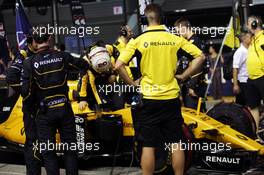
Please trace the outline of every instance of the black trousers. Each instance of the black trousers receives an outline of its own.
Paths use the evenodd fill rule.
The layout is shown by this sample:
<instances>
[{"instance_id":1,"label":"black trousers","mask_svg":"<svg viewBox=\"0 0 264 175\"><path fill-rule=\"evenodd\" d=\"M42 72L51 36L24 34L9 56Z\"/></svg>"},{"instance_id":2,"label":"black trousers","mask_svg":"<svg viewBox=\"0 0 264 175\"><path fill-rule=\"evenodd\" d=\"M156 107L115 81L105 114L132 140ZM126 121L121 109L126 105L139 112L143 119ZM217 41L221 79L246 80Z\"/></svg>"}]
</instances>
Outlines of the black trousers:
<instances>
[{"instance_id":1,"label":"black trousers","mask_svg":"<svg viewBox=\"0 0 264 175\"><path fill-rule=\"evenodd\" d=\"M38 150L34 149L34 143L36 146L37 138L38 140L36 126L34 118L31 114L33 112L28 111L26 107L25 108L23 104L23 115L24 127L26 136L26 140L24 150L24 154L26 166L27 175L41 175L41 156Z\"/></svg>"},{"instance_id":2,"label":"black trousers","mask_svg":"<svg viewBox=\"0 0 264 175\"><path fill-rule=\"evenodd\" d=\"M39 112L37 115L36 122L39 139L41 150L41 154L42 154L47 175L59 175L59 166L56 153L56 147L53 145L56 145L56 131L58 130L60 134L60 143L69 145L64 147L64 160L66 172L67 175L78 175L77 156L77 150L70 150L71 145L76 143L76 131L75 126L74 115L70 104L66 103L63 107L48 108L48 106L45 111Z\"/></svg>"}]
</instances>

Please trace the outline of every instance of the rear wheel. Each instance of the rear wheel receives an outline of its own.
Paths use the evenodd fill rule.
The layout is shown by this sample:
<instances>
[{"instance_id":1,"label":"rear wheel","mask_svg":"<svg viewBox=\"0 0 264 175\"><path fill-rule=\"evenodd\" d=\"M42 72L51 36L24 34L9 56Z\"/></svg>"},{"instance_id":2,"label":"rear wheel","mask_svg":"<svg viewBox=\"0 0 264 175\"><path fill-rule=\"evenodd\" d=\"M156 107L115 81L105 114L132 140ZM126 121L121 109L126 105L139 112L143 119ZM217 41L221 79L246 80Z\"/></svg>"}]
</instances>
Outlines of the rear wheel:
<instances>
[{"instance_id":1,"label":"rear wheel","mask_svg":"<svg viewBox=\"0 0 264 175\"><path fill-rule=\"evenodd\" d=\"M255 139L256 127L254 120L251 114L248 109L240 105L233 103L220 103L215 106L207 112L207 115L215 119L224 124L228 125L232 128L253 139Z\"/></svg>"}]
</instances>

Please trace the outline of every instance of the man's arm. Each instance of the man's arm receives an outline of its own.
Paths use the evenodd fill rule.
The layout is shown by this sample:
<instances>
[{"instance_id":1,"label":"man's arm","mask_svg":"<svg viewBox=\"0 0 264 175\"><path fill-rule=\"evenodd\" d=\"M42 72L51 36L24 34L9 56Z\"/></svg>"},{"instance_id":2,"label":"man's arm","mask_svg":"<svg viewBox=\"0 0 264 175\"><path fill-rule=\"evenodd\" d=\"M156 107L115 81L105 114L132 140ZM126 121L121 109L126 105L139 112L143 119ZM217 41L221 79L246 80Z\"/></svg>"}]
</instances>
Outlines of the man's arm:
<instances>
[{"instance_id":1,"label":"man's arm","mask_svg":"<svg viewBox=\"0 0 264 175\"><path fill-rule=\"evenodd\" d=\"M117 68L116 69L118 72L120 76L124 81L126 84L131 85L137 86L137 83L132 80L128 74L125 67L125 63L121 62L123 61L117 60L116 65Z\"/></svg>"},{"instance_id":2,"label":"man's arm","mask_svg":"<svg viewBox=\"0 0 264 175\"><path fill-rule=\"evenodd\" d=\"M205 57L201 50L197 47L191 43L186 40L182 38L181 47L182 49L188 53L194 58L191 63L190 63L188 68L181 74L180 75L176 75L176 78L182 81L186 80L187 79L195 73L199 71L201 68L205 59Z\"/></svg>"},{"instance_id":3,"label":"man's arm","mask_svg":"<svg viewBox=\"0 0 264 175\"><path fill-rule=\"evenodd\" d=\"M10 67L7 70L6 78L7 82L9 85L10 86L21 86L21 72L23 68L23 60L26 59L22 56L24 55L19 54L12 63Z\"/></svg>"},{"instance_id":4,"label":"man's arm","mask_svg":"<svg viewBox=\"0 0 264 175\"><path fill-rule=\"evenodd\" d=\"M27 59L25 59L23 63L23 68L21 78L22 76L22 81L21 94L23 98L23 105L25 104L27 106L31 104L32 100L32 87L33 79L32 77L31 62L29 58Z\"/></svg>"},{"instance_id":5,"label":"man's arm","mask_svg":"<svg viewBox=\"0 0 264 175\"><path fill-rule=\"evenodd\" d=\"M81 58L75 58L71 55L68 53L64 53L67 54L67 57L66 57L69 64L69 66L71 66L81 71L83 74L86 73L89 67L89 65L87 61Z\"/></svg>"},{"instance_id":6,"label":"man's arm","mask_svg":"<svg viewBox=\"0 0 264 175\"><path fill-rule=\"evenodd\" d=\"M240 90L238 82L238 78L239 68L241 65L241 59L242 59L241 55L242 57L241 53L236 51L233 57L233 92L236 94L238 94Z\"/></svg>"},{"instance_id":7,"label":"man's arm","mask_svg":"<svg viewBox=\"0 0 264 175\"><path fill-rule=\"evenodd\" d=\"M237 68L233 68L233 91L236 95L237 94L240 92L240 88L238 82L238 69Z\"/></svg>"},{"instance_id":8,"label":"man's arm","mask_svg":"<svg viewBox=\"0 0 264 175\"><path fill-rule=\"evenodd\" d=\"M120 76L124 81L126 83L129 85L137 85L129 76L125 68L125 66L130 60L133 56L134 55L137 48L136 40L131 40L127 45L125 50L121 52L120 56L119 56L117 61L116 62L114 70L118 71L118 72Z\"/></svg>"}]
</instances>

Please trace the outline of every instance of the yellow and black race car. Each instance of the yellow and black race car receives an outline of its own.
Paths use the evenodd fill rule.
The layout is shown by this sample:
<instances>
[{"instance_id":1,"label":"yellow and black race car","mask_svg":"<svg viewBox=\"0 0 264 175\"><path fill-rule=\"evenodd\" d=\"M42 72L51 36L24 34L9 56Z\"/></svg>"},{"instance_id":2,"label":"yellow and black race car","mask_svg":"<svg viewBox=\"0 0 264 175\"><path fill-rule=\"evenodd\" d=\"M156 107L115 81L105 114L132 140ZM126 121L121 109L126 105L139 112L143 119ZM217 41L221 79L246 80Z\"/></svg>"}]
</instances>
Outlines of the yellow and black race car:
<instances>
[{"instance_id":1,"label":"yellow and black race car","mask_svg":"<svg viewBox=\"0 0 264 175\"><path fill-rule=\"evenodd\" d=\"M232 103L228 104L219 104L210 110L207 114L199 112L200 105L196 110L186 108L182 108L182 112L185 123L184 129L186 137L186 142L189 147L183 148L186 149L186 169L191 165L201 169L206 169L212 171L241 172L246 171L250 166L255 164L257 158L264 155L264 146L255 141L255 125L251 115L245 108ZM75 116L77 141L81 146L79 152L79 157L86 159L94 155L99 156L119 156L129 154L133 154L136 159L140 153L140 143L133 140L134 132L132 119L131 106L120 110L106 112L102 109L92 110L88 108L80 112L77 101L72 100L71 104L73 108ZM4 80L0 82L0 136L4 143L7 149L16 149L17 151L23 147L25 140L25 135L22 116L22 100L18 93L11 96ZM165 174L170 168L170 153L168 144L156 149L157 154L156 167L156 173ZM77 81L67 81L71 91L77 90Z\"/></svg>"}]
</instances>

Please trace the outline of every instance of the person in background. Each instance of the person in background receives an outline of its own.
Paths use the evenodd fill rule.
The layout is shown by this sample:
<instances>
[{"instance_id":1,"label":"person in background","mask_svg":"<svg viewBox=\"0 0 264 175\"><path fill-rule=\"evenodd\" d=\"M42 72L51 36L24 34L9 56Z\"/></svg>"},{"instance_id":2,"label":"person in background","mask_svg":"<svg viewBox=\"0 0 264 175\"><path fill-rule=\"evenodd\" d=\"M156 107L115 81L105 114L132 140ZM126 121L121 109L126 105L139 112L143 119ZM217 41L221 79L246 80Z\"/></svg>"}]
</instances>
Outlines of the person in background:
<instances>
[{"instance_id":1,"label":"person in background","mask_svg":"<svg viewBox=\"0 0 264 175\"><path fill-rule=\"evenodd\" d=\"M243 31L240 35L240 42L241 42L240 46L236 51L234 54L233 59L233 92L236 96L236 103L243 105L247 105L247 100L248 98L246 97L247 87L247 83L248 75L246 66L246 62L248 53L248 48L251 42L251 40L252 34L247 31Z\"/></svg>"},{"instance_id":2,"label":"person in background","mask_svg":"<svg viewBox=\"0 0 264 175\"><path fill-rule=\"evenodd\" d=\"M115 60L116 62L117 58L122 51L124 51L126 47L128 42L131 40L133 40L133 32L130 26L128 25L122 25L124 26L120 26L120 29L118 38L116 42L112 45L115 50L116 48L118 55L116 58L115 56ZM117 81L118 85L124 89L123 93L122 91L122 97L120 93L120 100L122 100L124 104L125 103L131 104L132 103L132 99L136 94L137 93L133 91L129 91L127 87L126 89L126 84L118 75L117 77ZM131 79L135 80L139 78L140 76L140 74L136 64L137 62L137 54L136 54L132 56L131 59L127 65L126 64L126 69Z\"/></svg>"},{"instance_id":3,"label":"person in background","mask_svg":"<svg viewBox=\"0 0 264 175\"><path fill-rule=\"evenodd\" d=\"M34 144L36 144L38 139L37 134L37 132L35 122L33 119L35 116L36 110L34 110L34 106L35 105L31 104L31 112L30 112L23 106L22 110L23 112L23 119L26 138L26 140L24 148L24 154L26 166L27 175L40 175L41 173L41 157L39 152L33 150ZM20 95L21 93L21 74L23 70L23 63L25 59L34 55L37 50L37 44L33 41L32 34L28 34L26 39L27 45L26 47L20 50L17 50L15 46L11 49L10 54L13 60L10 66L7 70L7 75L6 80L9 87L10 88L9 93L10 96L14 95ZM10 92L14 91L14 93Z\"/></svg>"},{"instance_id":4,"label":"person in background","mask_svg":"<svg viewBox=\"0 0 264 175\"><path fill-rule=\"evenodd\" d=\"M217 64L215 71L213 70L214 68L214 66L217 60L218 52L218 48L212 43L210 43L209 48L209 55L210 65L210 69L211 77L214 72L213 78L211 84L212 82L212 95L214 100L218 100L222 98L222 83L221 81L222 77L221 68L224 61L222 56L220 56L220 59Z\"/></svg>"},{"instance_id":5,"label":"person in background","mask_svg":"<svg viewBox=\"0 0 264 175\"><path fill-rule=\"evenodd\" d=\"M206 82L205 76L208 72L208 68L206 68L206 60L204 63L204 67L200 70L187 82L182 85L181 86L181 92L183 100L184 106L190 108L196 109L198 105L198 101L199 97L204 97L207 85ZM204 52L205 50L205 45L204 41L197 36L192 30L192 28L190 22L185 18L179 18L175 23L174 25L176 29L177 33L193 44L195 45ZM188 68L190 62L194 59L191 55L180 49L178 53L179 62L179 66L178 67L177 72L182 72ZM204 101L201 106L201 111L206 112L206 106Z\"/></svg>"},{"instance_id":6,"label":"person in background","mask_svg":"<svg viewBox=\"0 0 264 175\"><path fill-rule=\"evenodd\" d=\"M2 58L0 58L0 75L4 77L5 72L6 68L6 66Z\"/></svg>"},{"instance_id":7,"label":"person in background","mask_svg":"<svg viewBox=\"0 0 264 175\"><path fill-rule=\"evenodd\" d=\"M8 62L10 61L9 54L9 52L6 39L4 38L6 37L0 36L0 77L5 78L6 70L8 66Z\"/></svg>"},{"instance_id":8,"label":"person in background","mask_svg":"<svg viewBox=\"0 0 264 175\"><path fill-rule=\"evenodd\" d=\"M249 77L247 82L248 84L248 88L247 93L248 91L247 99L250 109L251 112L255 120L257 128L258 129L260 117L260 113L259 110L261 105L261 101L263 101L264 99L264 32L262 28L263 23L261 18L256 16L251 16L248 18L247 27L248 29L253 35L251 43L248 49L248 57L246 62L248 74Z\"/></svg>"},{"instance_id":9,"label":"person in background","mask_svg":"<svg viewBox=\"0 0 264 175\"><path fill-rule=\"evenodd\" d=\"M9 49L9 54L10 60L8 64L8 68L11 67L11 66L15 59L18 55L19 54L19 50L15 47L11 47L11 49Z\"/></svg>"}]
</instances>

